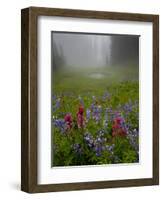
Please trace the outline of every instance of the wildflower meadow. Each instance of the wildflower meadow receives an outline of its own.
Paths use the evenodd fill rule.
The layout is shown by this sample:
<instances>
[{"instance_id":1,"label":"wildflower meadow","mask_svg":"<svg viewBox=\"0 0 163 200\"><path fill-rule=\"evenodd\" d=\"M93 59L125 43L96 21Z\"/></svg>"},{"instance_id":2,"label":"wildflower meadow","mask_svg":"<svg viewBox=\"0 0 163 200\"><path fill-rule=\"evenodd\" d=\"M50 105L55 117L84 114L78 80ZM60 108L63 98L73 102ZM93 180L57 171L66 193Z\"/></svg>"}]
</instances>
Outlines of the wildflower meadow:
<instances>
[{"instance_id":1,"label":"wildflower meadow","mask_svg":"<svg viewBox=\"0 0 163 200\"><path fill-rule=\"evenodd\" d=\"M63 79L63 83L59 87L57 92L54 93L52 97L52 125L53 147L53 166L66 166L91 165L125 163L135 163L139 161L139 104L138 97L139 85L137 81L121 81L117 83L111 83L104 89L102 89L102 85L97 86L91 90L81 90L75 85L73 90L68 91L68 89L63 87L65 83ZM90 80L90 82L98 83L98 80ZM82 80L77 79L82 85ZM83 84L87 84L85 79ZM65 85L68 86L70 82ZM88 88L90 88L88 82Z\"/></svg>"}]
</instances>

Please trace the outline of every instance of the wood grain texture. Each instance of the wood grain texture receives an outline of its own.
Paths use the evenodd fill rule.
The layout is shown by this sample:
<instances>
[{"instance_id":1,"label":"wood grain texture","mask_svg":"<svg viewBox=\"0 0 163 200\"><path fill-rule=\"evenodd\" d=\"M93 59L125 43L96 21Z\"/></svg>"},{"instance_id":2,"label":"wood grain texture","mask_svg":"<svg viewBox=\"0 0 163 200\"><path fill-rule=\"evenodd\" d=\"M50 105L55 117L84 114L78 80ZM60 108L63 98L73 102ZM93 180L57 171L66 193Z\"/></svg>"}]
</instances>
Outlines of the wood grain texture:
<instances>
[{"instance_id":1,"label":"wood grain texture","mask_svg":"<svg viewBox=\"0 0 163 200\"><path fill-rule=\"evenodd\" d=\"M155 16L153 22L153 178L154 184L159 184L159 16Z\"/></svg>"},{"instance_id":2,"label":"wood grain texture","mask_svg":"<svg viewBox=\"0 0 163 200\"><path fill-rule=\"evenodd\" d=\"M22 33L21 44L22 51L21 58L21 67L22 71L21 78L22 81L21 86L21 100L22 104L21 109L21 116L22 120L21 125L21 157L22 161L21 166L21 175L22 179L21 184L21 190L28 192L32 192L37 184L37 22L36 17L29 8L26 9L22 10L22 20L21 25L22 23L21 32Z\"/></svg>"},{"instance_id":3,"label":"wood grain texture","mask_svg":"<svg viewBox=\"0 0 163 200\"><path fill-rule=\"evenodd\" d=\"M29 69L28 71L29 59L29 53L28 55L29 49L28 43L29 39L29 34L28 30L29 24L29 9L27 9L22 12L21 13L21 50L22 48L21 55L21 189L24 191L29 191L29 175L28 171L29 161L28 163L29 157L29 153L28 155L29 150L28 127L29 129L28 123L29 125L28 116L28 103L29 105L28 98L28 85L29 81L28 76Z\"/></svg>"},{"instance_id":4,"label":"wood grain texture","mask_svg":"<svg viewBox=\"0 0 163 200\"><path fill-rule=\"evenodd\" d=\"M21 187L22 191L31 193L75 190L92 189L98 189L118 187L123 187L155 185L159 184L159 16L155 15L131 13L124 13L78 10L63 9L30 7L31 8L22 9L21 14L21 85ZM39 16L58 16L71 17L84 18L99 19L122 20L145 22L153 22L153 178L145 179L120 180L116 181L106 181L92 182L76 183L56 184L38 185L37 182L37 111L37 42L37 20Z\"/></svg>"}]
</instances>

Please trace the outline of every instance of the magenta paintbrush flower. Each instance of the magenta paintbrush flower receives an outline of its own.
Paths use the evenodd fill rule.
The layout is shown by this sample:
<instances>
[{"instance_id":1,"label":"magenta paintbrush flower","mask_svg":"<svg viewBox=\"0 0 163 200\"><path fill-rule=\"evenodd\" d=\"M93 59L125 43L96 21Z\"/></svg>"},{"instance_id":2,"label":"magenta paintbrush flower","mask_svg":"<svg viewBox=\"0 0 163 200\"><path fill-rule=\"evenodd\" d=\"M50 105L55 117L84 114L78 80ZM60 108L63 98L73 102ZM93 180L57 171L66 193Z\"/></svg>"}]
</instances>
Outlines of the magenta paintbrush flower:
<instances>
[{"instance_id":1,"label":"magenta paintbrush flower","mask_svg":"<svg viewBox=\"0 0 163 200\"><path fill-rule=\"evenodd\" d=\"M69 130L72 128L72 121L73 121L72 117L70 113L69 113L65 115L64 119L66 123L66 127L68 131Z\"/></svg>"},{"instance_id":2,"label":"magenta paintbrush flower","mask_svg":"<svg viewBox=\"0 0 163 200\"><path fill-rule=\"evenodd\" d=\"M84 128L85 123L84 114L84 109L82 105L81 104L77 113L77 120L78 128Z\"/></svg>"},{"instance_id":3,"label":"magenta paintbrush flower","mask_svg":"<svg viewBox=\"0 0 163 200\"><path fill-rule=\"evenodd\" d=\"M125 126L124 119L121 117L116 117L113 122L112 129L112 136L118 136L116 135L122 136L126 136L127 134L126 130L124 124Z\"/></svg>"}]
</instances>

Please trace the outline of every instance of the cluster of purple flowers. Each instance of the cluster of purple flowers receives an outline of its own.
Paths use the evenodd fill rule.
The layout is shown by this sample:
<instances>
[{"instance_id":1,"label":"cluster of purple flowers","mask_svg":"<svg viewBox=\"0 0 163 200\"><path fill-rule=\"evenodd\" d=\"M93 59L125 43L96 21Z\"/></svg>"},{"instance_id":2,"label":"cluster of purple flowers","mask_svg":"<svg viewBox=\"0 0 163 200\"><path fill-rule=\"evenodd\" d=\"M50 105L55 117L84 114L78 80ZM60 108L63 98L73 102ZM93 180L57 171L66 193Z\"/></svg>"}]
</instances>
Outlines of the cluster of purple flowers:
<instances>
[{"instance_id":1,"label":"cluster of purple flowers","mask_svg":"<svg viewBox=\"0 0 163 200\"><path fill-rule=\"evenodd\" d=\"M123 111L124 109L125 114L129 114L132 110L133 109L132 104L133 103L130 102L126 103L123 107Z\"/></svg>"},{"instance_id":2,"label":"cluster of purple flowers","mask_svg":"<svg viewBox=\"0 0 163 200\"><path fill-rule=\"evenodd\" d=\"M94 142L94 150L96 154L96 156L101 156L102 153L105 149L105 143L107 139L104 137L103 136L103 132L102 132L98 135L97 136Z\"/></svg>"},{"instance_id":3,"label":"cluster of purple flowers","mask_svg":"<svg viewBox=\"0 0 163 200\"><path fill-rule=\"evenodd\" d=\"M96 152L96 156L98 156L98 157L102 155L102 151L104 150L104 147L100 145L96 145L94 148L95 152Z\"/></svg>"},{"instance_id":4,"label":"cluster of purple flowers","mask_svg":"<svg viewBox=\"0 0 163 200\"><path fill-rule=\"evenodd\" d=\"M90 148L94 147L94 139L92 135L90 134L92 133L86 132L84 135L84 139L86 143Z\"/></svg>"},{"instance_id":5,"label":"cluster of purple flowers","mask_svg":"<svg viewBox=\"0 0 163 200\"><path fill-rule=\"evenodd\" d=\"M53 106L53 110L54 112L60 108L60 98L58 98Z\"/></svg>"},{"instance_id":6,"label":"cluster of purple flowers","mask_svg":"<svg viewBox=\"0 0 163 200\"><path fill-rule=\"evenodd\" d=\"M98 125L99 121L100 123L102 111L102 107L100 105L98 106L94 106L92 110L92 117Z\"/></svg>"},{"instance_id":7,"label":"cluster of purple flowers","mask_svg":"<svg viewBox=\"0 0 163 200\"><path fill-rule=\"evenodd\" d=\"M64 119L53 119L53 125L57 128L58 128L61 133L64 133L66 130L66 123Z\"/></svg>"},{"instance_id":8,"label":"cluster of purple flowers","mask_svg":"<svg viewBox=\"0 0 163 200\"><path fill-rule=\"evenodd\" d=\"M86 121L88 122L91 118L91 111L92 110L88 109L86 111Z\"/></svg>"},{"instance_id":9,"label":"cluster of purple flowers","mask_svg":"<svg viewBox=\"0 0 163 200\"><path fill-rule=\"evenodd\" d=\"M86 132L84 135L84 139L89 148L93 148L92 149L96 154L96 156L101 156L103 150L104 152L105 148L106 150L105 143L107 139L104 137L105 131L103 130L99 130L97 133L97 134L96 138L92 138L94 137L90 134L92 133Z\"/></svg>"},{"instance_id":10,"label":"cluster of purple flowers","mask_svg":"<svg viewBox=\"0 0 163 200\"><path fill-rule=\"evenodd\" d=\"M139 134L138 130L134 129L135 130L129 130L127 136L127 137L129 140L131 145L135 150L138 154L139 150L139 145L137 139L138 141Z\"/></svg>"}]
</instances>

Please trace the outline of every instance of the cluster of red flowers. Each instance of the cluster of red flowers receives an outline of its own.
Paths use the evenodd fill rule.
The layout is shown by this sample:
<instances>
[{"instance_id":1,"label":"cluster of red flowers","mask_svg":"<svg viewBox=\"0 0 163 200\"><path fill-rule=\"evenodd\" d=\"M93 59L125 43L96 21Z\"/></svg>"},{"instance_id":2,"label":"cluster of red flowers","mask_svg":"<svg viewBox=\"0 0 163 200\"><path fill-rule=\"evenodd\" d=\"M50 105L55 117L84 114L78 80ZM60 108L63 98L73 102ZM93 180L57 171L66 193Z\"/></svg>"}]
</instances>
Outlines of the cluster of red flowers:
<instances>
[{"instance_id":1,"label":"cluster of red flowers","mask_svg":"<svg viewBox=\"0 0 163 200\"><path fill-rule=\"evenodd\" d=\"M126 136L127 133L123 125L124 123L124 119L121 117L117 117L113 120L112 131L112 135L113 137L118 135L121 136ZM80 104L77 114L77 122L78 128L84 128L85 124L84 113L84 107L81 105ZM69 130L72 128L73 119L71 114L69 113L65 115L64 120L66 123L66 129Z\"/></svg>"},{"instance_id":2,"label":"cluster of red flowers","mask_svg":"<svg viewBox=\"0 0 163 200\"><path fill-rule=\"evenodd\" d=\"M84 109L82 105L81 106L80 104L79 109L77 113L77 122L78 128L84 128L85 123L84 114ZM66 127L68 131L69 130L72 128L72 121L73 123L72 115L69 113L65 115L64 119L66 123Z\"/></svg>"},{"instance_id":3,"label":"cluster of red flowers","mask_svg":"<svg viewBox=\"0 0 163 200\"><path fill-rule=\"evenodd\" d=\"M71 114L69 114L69 113L65 115L64 119L66 123L66 129L68 130L72 128L72 122L73 122Z\"/></svg>"}]
</instances>

